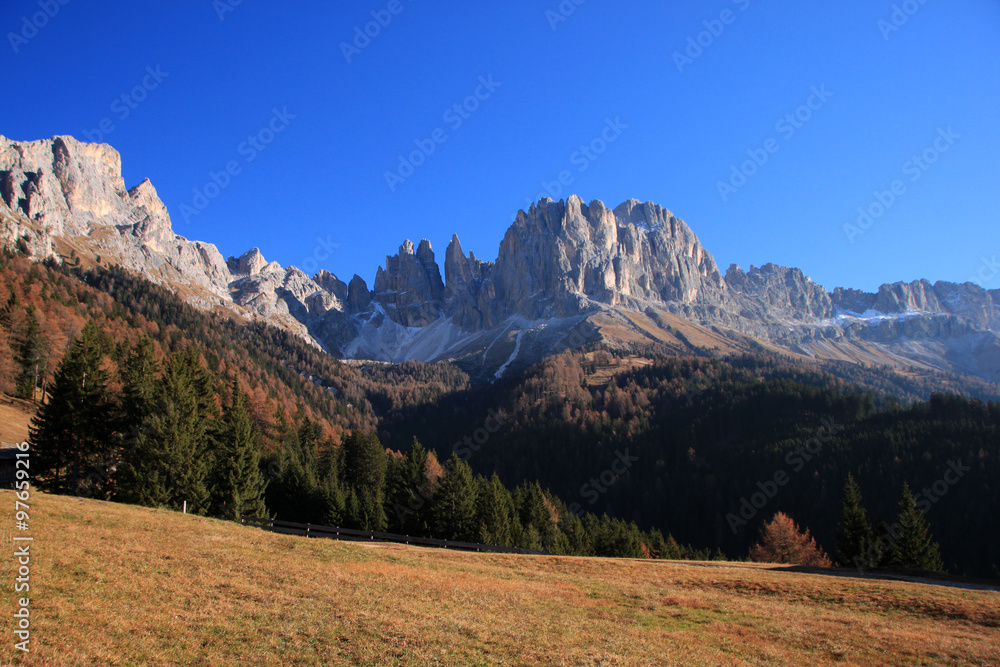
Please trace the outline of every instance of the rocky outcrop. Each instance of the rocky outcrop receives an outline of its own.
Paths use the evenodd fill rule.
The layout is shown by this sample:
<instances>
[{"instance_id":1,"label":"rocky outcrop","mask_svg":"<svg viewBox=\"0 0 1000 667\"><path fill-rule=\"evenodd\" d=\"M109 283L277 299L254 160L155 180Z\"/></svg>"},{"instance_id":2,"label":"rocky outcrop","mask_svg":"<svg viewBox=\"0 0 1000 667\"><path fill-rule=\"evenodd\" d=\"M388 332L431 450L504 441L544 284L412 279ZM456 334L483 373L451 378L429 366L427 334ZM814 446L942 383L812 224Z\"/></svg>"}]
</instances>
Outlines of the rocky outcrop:
<instances>
[{"instance_id":1,"label":"rocky outcrop","mask_svg":"<svg viewBox=\"0 0 1000 667\"><path fill-rule=\"evenodd\" d=\"M346 301L348 296L348 285L337 278L337 276L326 270L321 270L313 277L313 281L323 289L337 297L341 301Z\"/></svg>"},{"instance_id":2,"label":"rocky outcrop","mask_svg":"<svg viewBox=\"0 0 1000 667\"><path fill-rule=\"evenodd\" d=\"M759 268L752 266L747 274L733 264L726 273L726 282L733 294L741 296L742 313L761 320L774 319L803 321L828 319L834 315L834 306L830 296L824 288L814 283L797 268L782 267L769 263Z\"/></svg>"},{"instance_id":3,"label":"rocky outcrop","mask_svg":"<svg viewBox=\"0 0 1000 667\"><path fill-rule=\"evenodd\" d=\"M579 197L572 196L564 202L544 199L520 213L501 243L498 259L478 300L486 324L494 324L512 314L533 318L573 316L602 305L640 309L652 304L669 304L672 308L717 307L725 300L724 282L710 254L705 251L691 229L669 211L654 204L630 200L613 211L597 200L586 206Z\"/></svg>"},{"instance_id":4,"label":"rocky outcrop","mask_svg":"<svg viewBox=\"0 0 1000 667\"><path fill-rule=\"evenodd\" d=\"M865 313L874 309L877 295L854 289L848 289L837 287L831 295L831 299L834 306L845 312L859 315Z\"/></svg>"},{"instance_id":5,"label":"rocky outcrop","mask_svg":"<svg viewBox=\"0 0 1000 667\"><path fill-rule=\"evenodd\" d=\"M450 306L449 311L455 324L464 329L471 330L482 329L484 322L479 302L483 289L484 282L492 271L493 263L478 260L471 251L467 257L464 253L459 239L456 233L452 238L446 251L445 260L445 300Z\"/></svg>"},{"instance_id":6,"label":"rocky outcrop","mask_svg":"<svg viewBox=\"0 0 1000 667\"><path fill-rule=\"evenodd\" d=\"M348 304L352 312L361 312L367 309L371 303L372 299L365 281L359 276L355 274L349 284L348 291Z\"/></svg>"},{"instance_id":7,"label":"rocky outcrop","mask_svg":"<svg viewBox=\"0 0 1000 667\"><path fill-rule=\"evenodd\" d=\"M347 284L325 269L311 278L299 269L267 261L258 247L226 262L214 246L175 235L167 210L148 179L126 190L119 155L111 146L81 143L68 136L33 142L15 142L0 136L0 239L41 259L80 249L107 263L115 263L175 289L200 308L228 307L249 318L261 318L309 338L337 355L369 355L388 360L465 358L496 365L487 375L543 355L603 335L588 318L600 316L619 327L631 327L631 316L644 316L652 327L671 328L666 319L676 316L701 327L710 337L751 338L801 354L851 358L850 346L864 340L856 358L869 359L874 345L889 362L976 373L995 380L1000 374L1000 290L988 291L974 284L920 281L884 285L875 293L839 288L829 293L798 269L768 264L745 271L732 264L724 276L688 225L660 205L630 199L612 210L597 199L586 205L577 195L558 202L545 198L518 214L502 240L496 262L482 262L453 236L445 253L443 278L429 241L406 242L378 269L372 291L357 274ZM659 339L659 333L637 330L638 339ZM683 349L700 349L688 340Z\"/></svg>"},{"instance_id":8,"label":"rocky outcrop","mask_svg":"<svg viewBox=\"0 0 1000 667\"><path fill-rule=\"evenodd\" d=\"M268 267L268 263L259 249L256 246L242 255L238 258L230 258L227 262L228 268L233 275L242 276L251 276L259 274Z\"/></svg>"},{"instance_id":9,"label":"rocky outcrop","mask_svg":"<svg viewBox=\"0 0 1000 667\"><path fill-rule=\"evenodd\" d=\"M382 305L389 317L395 322L405 327L423 327L439 318L445 309L443 302L445 287L429 241L425 239L420 242L415 254L412 241L406 240L395 256L387 256L385 269L379 268L376 275L372 298Z\"/></svg>"}]
</instances>

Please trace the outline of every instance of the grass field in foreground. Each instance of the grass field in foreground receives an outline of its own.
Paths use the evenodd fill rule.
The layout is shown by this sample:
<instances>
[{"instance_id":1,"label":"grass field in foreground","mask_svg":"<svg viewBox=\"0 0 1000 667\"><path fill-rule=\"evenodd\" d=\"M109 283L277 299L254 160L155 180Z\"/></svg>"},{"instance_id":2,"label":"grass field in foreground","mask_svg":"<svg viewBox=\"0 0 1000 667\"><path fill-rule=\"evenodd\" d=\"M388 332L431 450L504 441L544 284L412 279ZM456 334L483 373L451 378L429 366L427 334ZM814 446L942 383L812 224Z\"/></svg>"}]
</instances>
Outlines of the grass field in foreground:
<instances>
[{"instance_id":1,"label":"grass field in foreground","mask_svg":"<svg viewBox=\"0 0 1000 667\"><path fill-rule=\"evenodd\" d=\"M1000 664L1000 594L909 583L862 580L790 572L749 565L691 565L667 562L478 554L395 546L373 546L278 535L238 525L176 513L33 493L31 517L32 653L25 657L12 648L13 493L0 492L0 504L10 509L0 526L3 615L0 619L2 664L71 665L770 665Z\"/></svg>"}]
</instances>

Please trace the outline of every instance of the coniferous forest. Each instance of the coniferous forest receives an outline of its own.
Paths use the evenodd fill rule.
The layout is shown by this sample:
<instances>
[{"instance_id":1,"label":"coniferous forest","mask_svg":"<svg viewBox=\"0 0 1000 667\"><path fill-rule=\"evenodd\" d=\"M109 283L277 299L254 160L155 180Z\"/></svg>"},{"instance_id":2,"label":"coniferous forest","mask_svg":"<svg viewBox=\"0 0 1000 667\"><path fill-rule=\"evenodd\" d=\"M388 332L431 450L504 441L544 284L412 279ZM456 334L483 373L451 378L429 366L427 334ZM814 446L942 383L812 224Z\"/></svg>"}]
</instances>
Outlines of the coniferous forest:
<instances>
[{"instance_id":1,"label":"coniferous forest","mask_svg":"<svg viewBox=\"0 0 1000 667\"><path fill-rule=\"evenodd\" d=\"M1000 578L999 497L1000 413L995 384L947 377L952 393L935 392L946 379L843 364L810 367L776 355L683 358L602 348L568 351L489 385L474 384L458 365L342 363L290 333L192 309L169 291L114 267L82 270L6 254L0 260L0 391L42 404L31 428L36 480L51 492L178 509L231 519L249 515L528 548L560 554L674 558L744 558L758 554L800 562L931 570Z\"/></svg>"}]
</instances>

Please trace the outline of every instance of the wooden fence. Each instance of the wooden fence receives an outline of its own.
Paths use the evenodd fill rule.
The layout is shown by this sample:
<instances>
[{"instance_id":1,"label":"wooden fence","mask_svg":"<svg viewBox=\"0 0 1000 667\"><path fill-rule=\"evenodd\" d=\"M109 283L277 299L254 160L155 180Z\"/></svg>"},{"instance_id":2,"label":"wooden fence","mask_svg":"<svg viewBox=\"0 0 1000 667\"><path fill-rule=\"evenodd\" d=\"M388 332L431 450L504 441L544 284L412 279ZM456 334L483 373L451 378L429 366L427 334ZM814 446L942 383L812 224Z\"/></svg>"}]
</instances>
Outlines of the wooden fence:
<instances>
[{"instance_id":1,"label":"wooden fence","mask_svg":"<svg viewBox=\"0 0 1000 667\"><path fill-rule=\"evenodd\" d=\"M365 531L310 524L306 524L263 518L244 516L240 518L242 524L261 528L270 532L310 537L354 541L372 541L396 543L420 546L483 552L493 552L538 555L548 555L542 552L519 548L416 537L372 531Z\"/></svg>"}]
</instances>

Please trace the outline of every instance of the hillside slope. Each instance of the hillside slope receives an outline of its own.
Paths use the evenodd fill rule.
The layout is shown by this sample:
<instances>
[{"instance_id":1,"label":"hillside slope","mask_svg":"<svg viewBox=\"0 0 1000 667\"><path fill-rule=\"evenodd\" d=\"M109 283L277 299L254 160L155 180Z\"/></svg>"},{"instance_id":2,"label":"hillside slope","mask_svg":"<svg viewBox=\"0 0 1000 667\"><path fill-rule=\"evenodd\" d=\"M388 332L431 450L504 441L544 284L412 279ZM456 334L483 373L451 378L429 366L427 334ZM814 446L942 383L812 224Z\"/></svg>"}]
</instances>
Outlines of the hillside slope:
<instances>
[{"instance_id":1,"label":"hillside slope","mask_svg":"<svg viewBox=\"0 0 1000 667\"><path fill-rule=\"evenodd\" d=\"M352 665L549 665L1000 664L1000 595L907 583L835 578L739 564L701 566L621 560L489 555L306 540L177 513L34 493L32 517L32 654L17 657L9 641L0 650L0 662L33 665ZM1 588L4 599L12 599L12 558L3 558ZM0 633L9 638L11 617L0 615ZM6 524L0 534L8 554L12 536ZM13 494L0 491L0 502L12 506Z\"/></svg>"}]
</instances>

